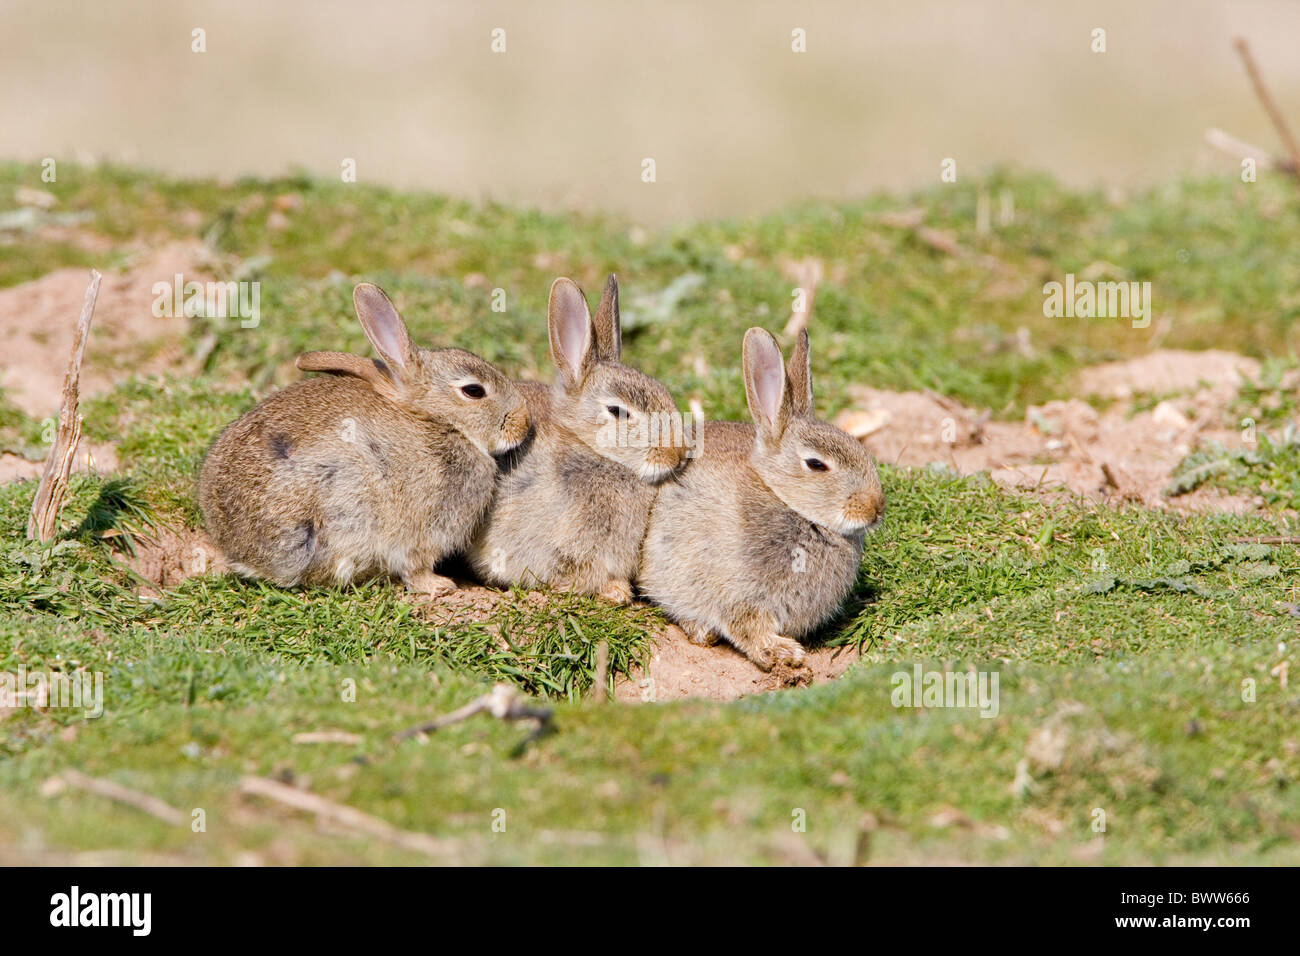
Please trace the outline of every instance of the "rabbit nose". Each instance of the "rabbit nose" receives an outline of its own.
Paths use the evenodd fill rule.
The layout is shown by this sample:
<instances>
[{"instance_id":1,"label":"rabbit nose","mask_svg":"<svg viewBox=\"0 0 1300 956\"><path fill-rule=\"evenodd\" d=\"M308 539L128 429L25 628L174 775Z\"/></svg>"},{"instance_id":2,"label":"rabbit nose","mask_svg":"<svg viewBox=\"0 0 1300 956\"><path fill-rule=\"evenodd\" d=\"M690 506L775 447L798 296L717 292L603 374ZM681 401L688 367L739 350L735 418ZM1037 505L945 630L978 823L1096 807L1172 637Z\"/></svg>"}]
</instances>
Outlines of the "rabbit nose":
<instances>
[{"instance_id":1,"label":"rabbit nose","mask_svg":"<svg viewBox=\"0 0 1300 956\"><path fill-rule=\"evenodd\" d=\"M664 444L651 448L647 454L647 462L657 467L672 469L676 469L684 460L686 449L679 445Z\"/></svg>"},{"instance_id":2,"label":"rabbit nose","mask_svg":"<svg viewBox=\"0 0 1300 956\"><path fill-rule=\"evenodd\" d=\"M525 437L530 426L530 422L526 406L522 402L508 412L502 420L501 431L508 440L517 443Z\"/></svg>"},{"instance_id":3,"label":"rabbit nose","mask_svg":"<svg viewBox=\"0 0 1300 956\"><path fill-rule=\"evenodd\" d=\"M845 508L844 515L849 521L866 525L872 525L882 516L885 508L885 499L882 491L875 489L866 489L854 493L850 498Z\"/></svg>"}]
</instances>

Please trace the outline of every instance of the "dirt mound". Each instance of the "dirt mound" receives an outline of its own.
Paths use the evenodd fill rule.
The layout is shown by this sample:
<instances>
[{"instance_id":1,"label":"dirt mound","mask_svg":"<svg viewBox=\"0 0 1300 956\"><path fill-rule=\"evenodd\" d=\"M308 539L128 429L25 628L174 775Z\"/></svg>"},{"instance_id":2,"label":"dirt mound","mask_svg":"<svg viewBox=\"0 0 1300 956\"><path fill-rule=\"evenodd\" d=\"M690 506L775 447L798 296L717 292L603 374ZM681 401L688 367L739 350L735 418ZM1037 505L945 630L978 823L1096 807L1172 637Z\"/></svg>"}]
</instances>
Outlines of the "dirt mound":
<instances>
[{"instance_id":1,"label":"dirt mound","mask_svg":"<svg viewBox=\"0 0 1300 956\"><path fill-rule=\"evenodd\" d=\"M160 589L175 587L189 578L209 573L222 573L227 570L224 561L206 533L202 530L189 528L181 529L165 528L136 543L135 555L125 556L122 561L139 575Z\"/></svg>"},{"instance_id":2,"label":"dirt mound","mask_svg":"<svg viewBox=\"0 0 1300 956\"><path fill-rule=\"evenodd\" d=\"M144 254L124 272L105 274L100 289L80 381L82 400L104 392L133 373L144 374L182 367L186 355L184 318L153 316L154 283L171 283L178 272L187 280L208 281L204 265L206 254L201 242L176 242ZM64 377L89 276L87 270L70 267L0 292L0 351L21 360L7 362L0 371L0 386L6 399L32 417L40 419L57 415ZM39 477L44 464L10 452L0 453L0 482ZM112 446L82 445L75 468L112 472L118 466Z\"/></svg>"},{"instance_id":3,"label":"dirt mound","mask_svg":"<svg viewBox=\"0 0 1300 956\"><path fill-rule=\"evenodd\" d=\"M627 702L659 702L689 698L729 700L764 692L808 685L837 678L859 657L855 650L844 648L821 648L808 651L805 667L797 668L780 665L766 674L727 643L707 647L693 644L679 628L671 625L666 632L656 636L652 657L644 671L639 668L615 686L615 699Z\"/></svg>"},{"instance_id":4,"label":"dirt mound","mask_svg":"<svg viewBox=\"0 0 1300 956\"><path fill-rule=\"evenodd\" d=\"M101 284L81 377L81 395L90 396L108 389L132 373L147 373L178 365L184 354L185 318L153 316L154 283L170 283L179 272L187 280L208 281L203 244L193 241L172 243L148 253L122 273L106 273ZM59 270L30 282L0 291L0 348L7 354L21 356L23 361L5 366L0 382L7 398L29 415L39 418L57 413L60 393L78 318L88 282L88 270L73 268Z\"/></svg>"},{"instance_id":5,"label":"dirt mound","mask_svg":"<svg viewBox=\"0 0 1300 956\"><path fill-rule=\"evenodd\" d=\"M1114 399L1130 399L1138 394L1163 395L1197 392L1207 387L1222 397L1225 403L1233 397L1245 380L1259 378L1260 366L1256 360L1233 353L1216 350L1201 351L1159 350L1133 359L1102 364L1082 370L1076 379L1081 394L1101 396Z\"/></svg>"},{"instance_id":6,"label":"dirt mound","mask_svg":"<svg viewBox=\"0 0 1300 956\"><path fill-rule=\"evenodd\" d=\"M1078 398L1031 407L1022 422L993 422L988 415L932 392L893 392L865 387L853 388L855 408L840 415L835 423L860 439L883 462L913 467L940 464L965 475L986 471L999 486L1042 491L1066 491L1116 501L1139 501L1149 506L1244 511L1255 508L1254 500L1206 491L1170 498L1164 496L1176 468L1191 451L1210 440L1232 448L1242 445L1242 433L1228 421L1228 410L1245 377L1258 375L1258 362L1229 353L1165 351L1086 369L1078 376L1078 393L1111 401L1103 412ZM1136 400L1141 395L1153 399L1144 405Z\"/></svg>"}]
</instances>

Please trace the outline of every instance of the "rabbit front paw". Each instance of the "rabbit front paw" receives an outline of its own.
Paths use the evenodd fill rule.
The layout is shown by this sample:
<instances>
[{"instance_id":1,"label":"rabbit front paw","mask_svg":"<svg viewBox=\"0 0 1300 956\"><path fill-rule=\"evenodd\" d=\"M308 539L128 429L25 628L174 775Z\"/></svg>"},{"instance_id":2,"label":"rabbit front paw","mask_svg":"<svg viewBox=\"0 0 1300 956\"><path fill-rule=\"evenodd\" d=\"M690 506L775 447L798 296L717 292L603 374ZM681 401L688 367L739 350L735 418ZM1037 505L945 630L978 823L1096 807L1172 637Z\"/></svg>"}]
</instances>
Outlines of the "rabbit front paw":
<instances>
[{"instance_id":1,"label":"rabbit front paw","mask_svg":"<svg viewBox=\"0 0 1300 956\"><path fill-rule=\"evenodd\" d=\"M688 621L679 623L677 627L692 644L703 646L714 646L720 641L720 635L707 626L698 622Z\"/></svg>"},{"instance_id":2,"label":"rabbit front paw","mask_svg":"<svg viewBox=\"0 0 1300 956\"><path fill-rule=\"evenodd\" d=\"M408 575L403 582L407 590L422 599L434 599L454 591L458 588L453 580L429 571Z\"/></svg>"},{"instance_id":3,"label":"rabbit front paw","mask_svg":"<svg viewBox=\"0 0 1300 956\"><path fill-rule=\"evenodd\" d=\"M798 641L776 634L762 636L751 642L748 642L740 648L753 663L764 671L770 671L778 662L794 667L804 666L806 653L804 648Z\"/></svg>"},{"instance_id":4,"label":"rabbit front paw","mask_svg":"<svg viewBox=\"0 0 1300 956\"><path fill-rule=\"evenodd\" d=\"M600 597L617 604L623 605L631 603L633 596L632 584L628 580L610 579L599 592Z\"/></svg>"}]
</instances>

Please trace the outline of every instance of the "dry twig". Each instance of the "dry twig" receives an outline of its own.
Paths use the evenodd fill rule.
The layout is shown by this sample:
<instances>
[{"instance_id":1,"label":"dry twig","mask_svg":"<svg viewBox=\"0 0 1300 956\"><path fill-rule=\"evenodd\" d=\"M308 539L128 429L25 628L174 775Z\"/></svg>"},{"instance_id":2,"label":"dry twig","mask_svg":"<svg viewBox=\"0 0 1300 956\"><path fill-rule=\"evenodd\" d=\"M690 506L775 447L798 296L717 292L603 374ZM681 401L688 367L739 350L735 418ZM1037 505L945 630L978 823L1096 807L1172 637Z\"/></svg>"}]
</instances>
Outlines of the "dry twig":
<instances>
[{"instance_id":1,"label":"dry twig","mask_svg":"<svg viewBox=\"0 0 1300 956\"><path fill-rule=\"evenodd\" d=\"M295 744L335 744L354 745L362 743L364 739L361 734L338 730L304 732L296 734L290 740Z\"/></svg>"},{"instance_id":2,"label":"dry twig","mask_svg":"<svg viewBox=\"0 0 1300 956\"><path fill-rule=\"evenodd\" d=\"M81 436L81 419L78 413L80 371L96 302L101 276L98 271L92 270L78 324L73 350L64 379L57 433L46 460L41 480L32 504L26 537L44 542L53 537L58 524L58 517Z\"/></svg>"},{"instance_id":3,"label":"dry twig","mask_svg":"<svg viewBox=\"0 0 1300 956\"><path fill-rule=\"evenodd\" d=\"M1256 93L1276 130L1287 154L1287 159L1278 161L1278 165L1294 175L1300 175L1300 148L1285 119L1265 84L1246 39L1238 36L1233 42L1238 54L1242 60Z\"/></svg>"},{"instance_id":4,"label":"dry twig","mask_svg":"<svg viewBox=\"0 0 1300 956\"><path fill-rule=\"evenodd\" d=\"M184 813L154 796L128 788L109 780L90 777L71 769L63 772L57 779L65 784L134 808L151 815L173 826L183 825L188 820Z\"/></svg>"},{"instance_id":5,"label":"dry twig","mask_svg":"<svg viewBox=\"0 0 1300 956\"><path fill-rule=\"evenodd\" d=\"M812 317L818 286L824 274L823 264L820 259L809 258L796 267L796 280L804 295L803 309L794 309L784 329L784 336L791 338L797 336L800 331L807 327Z\"/></svg>"},{"instance_id":6,"label":"dry twig","mask_svg":"<svg viewBox=\"0 0 1300 956\"><path fill-rule=\"evenodd\" d=\"M395 735L397 741L434 732L485 711L498 719L511 720L531 719L538 722L538 733L548 726L552 716L551 709L531 707L513 686L505 684L496 684L491 691L468 704L446 715L407 729Z\"/></svg>"},{"instance_id":7,"label":"dry twig","mask_svg":"<svg viewBox=\"0 0 1300 956\"><path fill-rule=\"evenodd\" d=\"M1283 115L1265 84L1246 38L1234 38L1233 45L1242 61L1257 96L1269 117L1284 147L1286 156L1274 156L1267 151L1237 138L1222 130L1215 128L1208 129L1205 134L1207 143L1223 153L1242 159L1252 159L1258 167L1276 169L1300 179L1300 148Z\"/></svg>"},{"instance_id":8,"label":"dry twig","mask_svg":"<svg viewBox=\"0 0 1300 956\"><path fill-rule=\"evenodd\" d=\"M348 806L331 801L316 794L263 777L247 776L241 780L241 791L247 795L260 796L315 815L320 819L384 841L400 848L434 857L443 858L455 852L454 847L429 835L400 829L380 819Z\"/></svg>"}]
</instances>

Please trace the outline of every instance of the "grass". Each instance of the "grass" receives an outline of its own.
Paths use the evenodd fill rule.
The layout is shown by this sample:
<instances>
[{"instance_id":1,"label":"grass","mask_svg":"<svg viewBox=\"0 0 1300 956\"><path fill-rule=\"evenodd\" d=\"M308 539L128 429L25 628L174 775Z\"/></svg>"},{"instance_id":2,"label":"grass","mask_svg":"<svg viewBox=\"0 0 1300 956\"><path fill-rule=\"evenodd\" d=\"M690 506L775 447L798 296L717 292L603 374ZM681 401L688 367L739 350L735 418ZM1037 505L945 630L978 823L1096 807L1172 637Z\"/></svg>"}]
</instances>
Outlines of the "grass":
<instances>
[{"instance_id":1,"label":"grass","mask_svg":"<svg viewBox=\"0 0 1300 956\"><path fill-rule=\"evenodd\" d=\"M242 775L275 776L445 842L447 862L841 862L1300 862L1300 693L1286 683L1300 624L1300 559L1294 547L1249 540L1295 533L1297 446L1284 430L1295 409L1283 375L1294 366L1297 264L1286 253L1300 205L1283 187L1202 181L1168 186L1119 204L1015 173L902 199L881 196L844 206L803 206L757 221L694 224L652 234L603 218L563 216L290 177L272 182L175 182L130 169L60 166L60 183L45 186L124 262L134 243L202 236L222 267L261 277L263 320L255 330L194 320L192 342L217 334L196 376L129 379L84 406L88 438L117 444L119 472L74 480L59 541L42 548L22 539L33 483L0 485L0 668L103 673L106 715L92 721L69 709L15 709L0 719L0 860L53 860L81 851L133 862L424 862L409 851L314 826L310 819L237 794ZM850 384L933 388L1009 416L1047 397L1066 397L1079 365L1148 349L1153 330L1043 317L1041 283L1101 262L1154 286L1157 313L1175 322L1179 347L1233 346L1270 361L1237 410L1259 424L1258 452L1202 477L1190 459L1181 477L1265 496L1259 515L1190 517L998 490L985 478L882 466L890 520L869 542L853 600L818 640L862 647L863 661L835 683L728 704L609 705L592 700L596 645L606 641L615 674L644 657L662 616L559 595L540 607L518 595L478 625L442 625L384 583L293 592L207 575L155 594L131 569L131 544L150 528L196 526L193 478L204 449L223 424L290 377L291 358L305 348L363 348L348 302L352 281L365 276L389 288L421 341L469 346L517 375L544 374L546 290L555 274L575 274L592 293L608 269L623 277L628 356L719 416L744 414L736 351L746 325L782 326L791 300L784 264L814 253L826 262L813 349L820 409L828 415L847 404ZM393 742L393 732L461 706L495 680L510 680L555 708L555 732L524 745L528 729L480 716L421 741ZM916 666L997 674L999 711L892 706L893 676ZM46 781L69 767L146 791L206 821L199 833ZM0 285L85 261L64 235L46 242L39 231L0 246ZM1016 194L1017 223L981 237L972 229L977 191L1006 189ZM879 216L916 206L967 253L945 256ZM39 449L42 425L0 401L0 442ZM294 745L294 733L326 729L356 733L355 744ZM0 164L0 195L34 177L32 168ZM506 290L507 311L492 312L493 288Z\"/></svg>"},{"instance_id":2,"label":"grass","mask_svg":"<svg viewBox=\"0 0 1300 956\"><path fill-rule=\"evenodd\" d=\"M816 355L823 411L833 413L848 402L846 385L861 382L892 388L930 387L1006 415L1069 389L1069 375L1081 365L1145 351L1168 319L1176 323L1178 347L1208 348L1230 341L1238 352L1284 360L1297 353L1300 265L1289 253L1289 240L1300 226L1300 202L1289 182L1218 179L1171 184L1116 205L1099 192L1068 192L1043 176L1001 172L908 197L877 196L837 207L808 203L762 219L686 225L652 234L613 219L539 212L295 176L269 181L173 181L128 168L61 165L58 183L41 184L38 167L1 163L0 197L23 185L53 192L59 209L88 217L83 228L109 245L108 257L126 257L140 241L203 237L225 276L261 278L263 322L254 330L222 325L209 368L264 387L300 350L360 344L348 297L354 280L364 277L390 288L418 337L431 344L455 341L523 373L543 362L545 295L555 275L573 275L594 295L609 270L622 275L631 349L646 370L729 415L743 411L735 370L741 332L750 324L784 325L794 284L784 267L810 254L824 259L828 280L818 294ZM1149 329L1133 329L1123 320L1049 318L1043 314L1043 283L1090 270L1106 278L1151 282L1156 318ZM57 265L83 265L84 258L58 256L66 235L37 231L0 245L0 288ZM979 236L974 225L978 195L1005 190L1015 198L1016 222ZM950 233L965 254L945 255L882 216L923 209L927 226ZM675 280L697 275L667 315L658 307ZM506 292L506 312L489 310L496 287Z\"/></svg>"},{"instance_id":3,"label":"grass","mask_svg":"<svg viewBox=\"0 0 1300 956\"><path fill-rule=\"evenodd\" d=\"M1290 424L1277 437L1258 431L1254 445L1228 449L1216 443L1208 444L1186 458L1175 475L1173 485L1176 490L1188 490L1209 483L1228 491L1258 497L1273 508L1294 511L1300 507L1300 441L1294 424Z\"/></svg>"}]
</instances>

